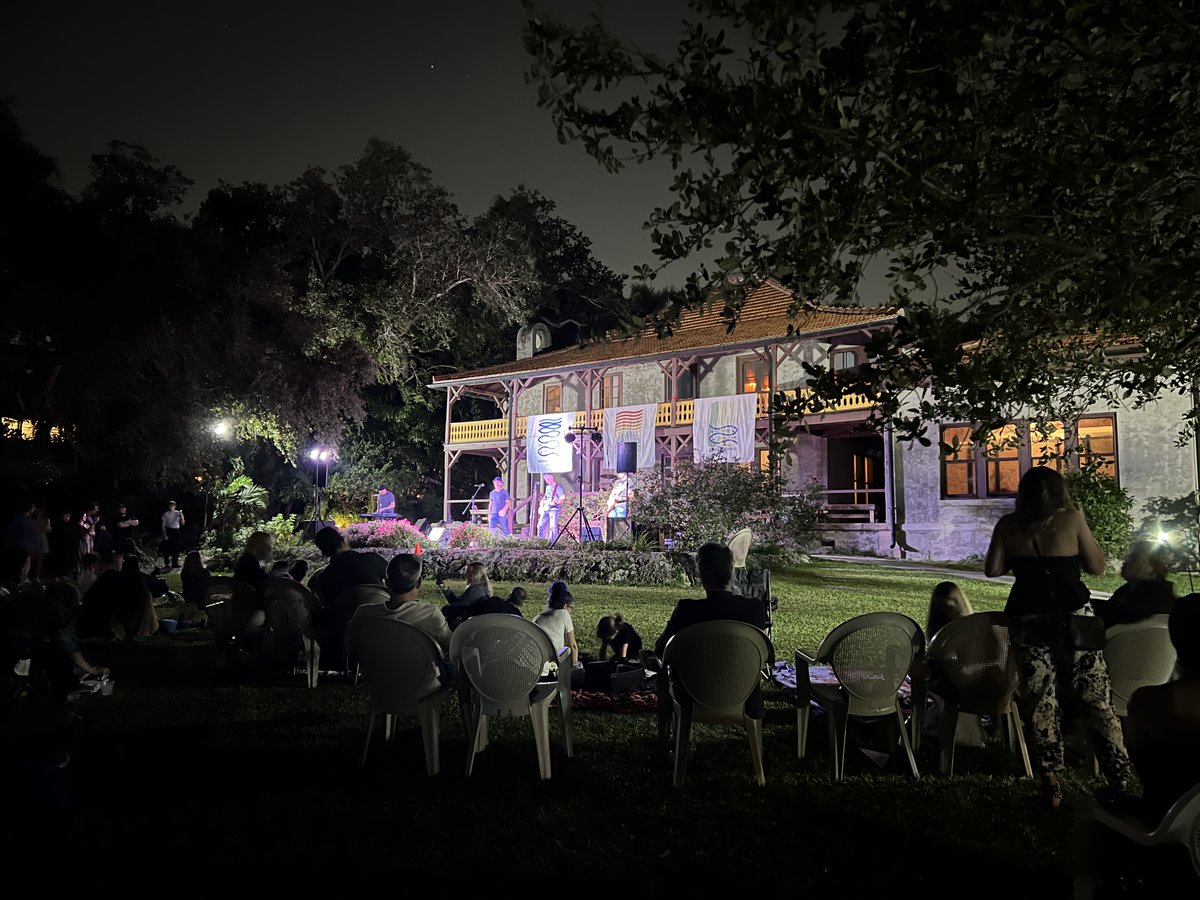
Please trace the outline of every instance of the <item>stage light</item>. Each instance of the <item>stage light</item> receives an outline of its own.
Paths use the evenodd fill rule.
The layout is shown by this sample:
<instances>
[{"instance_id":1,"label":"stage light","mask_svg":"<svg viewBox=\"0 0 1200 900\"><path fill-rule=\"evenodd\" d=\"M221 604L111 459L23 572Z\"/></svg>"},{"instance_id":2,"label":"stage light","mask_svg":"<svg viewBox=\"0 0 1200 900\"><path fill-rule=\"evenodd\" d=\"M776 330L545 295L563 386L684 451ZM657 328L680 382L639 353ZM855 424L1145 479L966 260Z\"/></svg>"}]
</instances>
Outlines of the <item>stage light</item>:
<instances>
[{"instance_id":1,"label":"stage light","mask_svg":"<svg viewBox=\"0 0 1200 900\"><path fill-rule=\"evenodd\" d=\"M320 451L318 458L321 462L326 462L332 459L333 455L332 451L327 449Z\"/></svg>"},{"instance_id":2,"label":"stage light","mask_svg":"<svg viewBox=\"0 0 1200 900\"><path fill-rule=\"evenodd\" d=\"M596 444L602 443L603 438L602 432L597 431L593 431L590 436L591 441Z\"/></svg>"},{"instance_id":3,"label":"stage light","mask_svg":"<svg viewBox=\"0 0 1200 900\"><path fill-rule=\"evenodd\" d=\"M320 450L316 448L312 448L308 453L308 458L313 461L318 461L320 454Z\"/></svg>"},{"instance_id":4,"label":"stage light","mask_svg":"<svg viewBox=\"0 0 1200 900\"><path fill-rule=\"evenodd\" d=\"M568 433L564 439L568 444L572 444L576 442L576 435L573 433Z\"/></svg>"},{"instance_id":5,"label":"stage light","mask_svg":"<svg viewBox=\"0 0 1200 900\"><path fill-rule=\"evenodd\" d=\"M446 532L446 527L442 524L438 524L431 527L427 536L431 541L441 541Z\"/></svg>"}]
</instances>

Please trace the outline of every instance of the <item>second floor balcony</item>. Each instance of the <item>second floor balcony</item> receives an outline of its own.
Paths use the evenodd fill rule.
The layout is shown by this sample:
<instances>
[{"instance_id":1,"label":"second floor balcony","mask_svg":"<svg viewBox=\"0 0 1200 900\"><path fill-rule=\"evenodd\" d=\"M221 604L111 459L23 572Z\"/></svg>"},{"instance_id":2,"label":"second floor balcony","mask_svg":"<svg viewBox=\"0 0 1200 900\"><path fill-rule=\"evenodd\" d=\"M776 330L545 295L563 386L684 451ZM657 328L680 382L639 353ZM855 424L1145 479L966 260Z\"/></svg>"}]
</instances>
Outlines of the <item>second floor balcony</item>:
<instances>
[{"instance_id":1,"label":"second floor balcony","mask_svg":"<svg viewBox=\"0 0 1200 900\"><path fill-rule=\"evenodd\" d=\"M507 418L462 422L451 422L449 428L449 444L499 444L509 440L509 422ZM694 415L694 400L679 400L674 403L662 402L657 405L656 426L662 428L692 425ZM855 394L844 397L827 412L848 412L865 411L872 408L873 402L864 395ZM591 422L584 421L588 413L581 411L575 413L574 427L590 427L599 431L603 424L603 409L593 409L591 413ZM765 418L769 415L770 394L760 393L757 398L757 418ZM514 438L520 441L526 437L528 416L520 416L515 419L516 432Z\"/></svg>"}]
</instances>

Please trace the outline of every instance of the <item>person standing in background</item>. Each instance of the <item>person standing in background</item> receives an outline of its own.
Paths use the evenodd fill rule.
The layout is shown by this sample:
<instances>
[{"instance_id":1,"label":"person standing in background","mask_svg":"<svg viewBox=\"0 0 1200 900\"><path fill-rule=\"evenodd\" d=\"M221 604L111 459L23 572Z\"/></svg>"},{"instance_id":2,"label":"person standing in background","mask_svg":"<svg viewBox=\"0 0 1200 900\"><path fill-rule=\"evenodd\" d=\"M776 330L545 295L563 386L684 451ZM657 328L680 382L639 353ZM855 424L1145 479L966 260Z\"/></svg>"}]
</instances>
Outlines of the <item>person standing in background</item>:
<instances>
[{"instance_id":1,"label":"person standing in background","mask_svg":"<svg viewBox=\"0 0 1200 900\"><path fill-rule=\"evenodd\" d=\"M125 503L120 503L112 522L112 534L115 552L128 555L138 553L135 541L135 529L140 524L138 519L134 517L128 512Z\"/></svg>"},{"instance_id":2,"label":"person standing in background","mask_svg":"<svg viewBox=\"0 0 1200 900\"><path fill-rule=\"evenodd\" d=\"M496 536L507 536L511 533L508 520L510 501L510 496L504 485L503 478L498 475L493 480L493 490L489 493L488 517L489 527Z\"/></svg>"},{"instance_id":3,"label":"person standing in background","mask_svg":"<svg viewBox=\"0 0 1200 900\"><path fill-rule=\"evenodd\" d=\"M161 516L161 530L163 541L162 554L165 568L179 568L180 540L181 527L186 524L182 511L177 508L176 501L170 500L166 511Z\"/></svg>"}]
</instances>

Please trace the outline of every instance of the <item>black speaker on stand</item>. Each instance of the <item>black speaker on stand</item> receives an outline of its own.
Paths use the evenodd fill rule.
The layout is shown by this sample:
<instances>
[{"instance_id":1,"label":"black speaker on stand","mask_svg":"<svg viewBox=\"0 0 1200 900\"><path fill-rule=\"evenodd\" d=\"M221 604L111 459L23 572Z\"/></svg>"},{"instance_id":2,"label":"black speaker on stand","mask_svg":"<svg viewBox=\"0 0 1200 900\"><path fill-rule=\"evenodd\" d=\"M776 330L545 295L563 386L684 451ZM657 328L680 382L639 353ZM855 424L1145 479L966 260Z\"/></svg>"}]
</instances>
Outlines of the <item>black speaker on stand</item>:
<instances>
[{"instance_id":1,"label":"black speaker on stand","mask_svg":"<svg viewBox=\"0 0 1200 900\"><path fill-rule=\"evenodd\" d=\"M302 521L303 532L301 538L302 541L314 541L316 533L325 527L336 527L336 523L332 520L311 519Z\"/></svg>"},{"instance_id":2,"label":"black speaker on stand","mask_svg":"<svg viewBox=\"0 0 1200 900\"><path fill-rule=\"evenodd\" d=\"M617 458L616 471L620 473L632 474L637 472L638 446L638 442L623 442L617 444Z\"/></svg>"}]
</instances>

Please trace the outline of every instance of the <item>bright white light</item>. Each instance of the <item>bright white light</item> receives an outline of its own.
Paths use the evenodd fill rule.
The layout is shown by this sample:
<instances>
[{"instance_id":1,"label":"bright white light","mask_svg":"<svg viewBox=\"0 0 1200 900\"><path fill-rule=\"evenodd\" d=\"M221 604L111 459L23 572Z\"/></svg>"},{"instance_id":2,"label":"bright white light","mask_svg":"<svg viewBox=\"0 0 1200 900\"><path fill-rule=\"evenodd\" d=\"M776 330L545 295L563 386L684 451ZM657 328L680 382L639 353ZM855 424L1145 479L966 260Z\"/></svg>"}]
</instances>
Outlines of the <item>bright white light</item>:
<instances>
[{"instance_id":1,"label":"bright white light","mask_svg":"<svg viewBox=\"0 0 1200 900\"><path fill-rule=\"evenodd\" d=\"M324 462L328 461L333 457L333 452L327 449L320 451L319 456L319 460Z\"/></svg>"},{"instance_id":2,"label":"bright white light","mask_svg":"<svg viewBox=\"0 0 1200 900\"><path fill-rule=\"evenodd\" d=\"M228 436L231 432L231 423L226 419L216 421L212 426L212 430L215 436L223 438Z\"/></svg>"},{"instance_id":3,"label":"bright white light","mask_svg":"<svg viewBox=\"0 0 1200 900\"><path fill-rule=\"evenodd\" d=\"M317 461L320 457L321 452L319 448L312 448L308 453L308 458L313 461Z\"/></svg>"},{"instance_id":4,"label":"bright white light","mask_svg":"<svg viewBox=\"0 0 1200 900\"><path fill-rule=\"evenodd\" d=\"M1170 532L1166 531L1160 530L1158 534L1158 541L1161 543L1169 543L1171 536Z\"/></svg>"}]
</instances>

